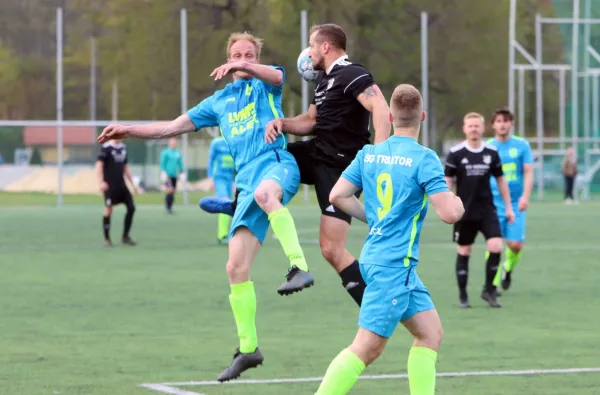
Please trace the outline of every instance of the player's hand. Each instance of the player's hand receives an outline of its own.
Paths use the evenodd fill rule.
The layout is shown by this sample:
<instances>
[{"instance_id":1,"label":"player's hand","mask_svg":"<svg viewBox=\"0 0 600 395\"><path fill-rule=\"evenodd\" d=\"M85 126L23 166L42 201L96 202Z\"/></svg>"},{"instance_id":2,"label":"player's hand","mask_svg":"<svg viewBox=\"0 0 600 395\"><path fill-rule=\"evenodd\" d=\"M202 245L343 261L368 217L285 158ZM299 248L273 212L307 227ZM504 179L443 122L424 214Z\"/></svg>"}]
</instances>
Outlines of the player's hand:
<instances>
[{"instance_id":1,"label":"player's hand","mask_svg":"<svg viewBox=\"0 0 600 395\"><path fill-rule=\"evenodd\" d=\"M224 64L214 69L210 76L215 76L215 81L221 79L228 74L245 69L246 63L242 61L239 62L233 62Z\"/></svg>"},{"instance_id":2,"label":"player's hand","mask_svg":"<svg viewBox=\"0 0 600 395\"><path fill-rule=\"evenodd\" d=\"M101 192L105 192L108 191L109 187L107 183L104 181L100 183L100 190Z\"/></svg>"},{"instance_id":3,"label":"player's hand","mask_svg":"<svg viewBox=\"0 0 600 395\"><path fill-rule=\"evenodd\" d=\"M133 192L134 196L137 196L139 193L139 189L135 186L133 186Z\"/></svg>"},{"instance_id":4,"label":"player's hand","mask_svg":"<svg viewBox=\"0 0 600 395\"><path fill-rule=\"evenodd\" d=\"M506 211L506 217L509 223L509 224L513 224L515 220L515 214L512 208L507 208Z\"/></svg>"},{"instance_id":5,"label":"player's hand","mask_svg":"<svg viewBox=\"0 0 600 395\"><path fill-rule=\"evenodd\" d=\"M278 136L282 134L283 130L283 119L279 118L269 122L266 127L265 132L265 142L270 143L274 143L278 137Z\"/></svg>"},{"instance_id":6,"label":"player's hand","mask_svg":"<svg viewBox=\"0 0 600 395\"><path fill-rule=\"evenodd\" d=\"M214 192L215 187L214 182L215 181L211 178L209 178L208 181L208 187L209 191Z\"/></svg>"},{"instance_id":7,"label":"player's hand","mask_svg":"<svg viewBox=\"0 0 600 395\"><path fill-rule=\"evenodd\" d=\"M179 176L179 179L183 182L185 182L187 179L187 173L185 172L181 172Z\"/></svg>"},{"instance_id":8,"label":"player's hand","mask_svg":"<svg viewBox=\"0 0 600 395\"><path fill-rule=\"evenodd\" d=\"M167 176L166 172L162 171L160 174L160 180L163 184L164 183L166 182L168 177Z\"/></svg>"},{"instance_id":9,"label":"player's hand","mask_svg":"<svg viewBox=\"0 0 600 395\"><path fill-rule=\"evenodd\" d=\"M519 200L518 203L518 207L519 211L524 211L528 209L529 205L529 199L526 198L522 196Z\"/></svg>"},{"instance_id":10,"label":"player's hand","mask_svg":"<svg viewBox=\"0 0 600 395\"><path fill-rule=\"evenodd\" d=\"M98 143L104 143L112 139L116 139L121 140L129 137L129 132L127 127L122 125L112 124L106 127L97 139Z\"/></svg>"}]
</instances>

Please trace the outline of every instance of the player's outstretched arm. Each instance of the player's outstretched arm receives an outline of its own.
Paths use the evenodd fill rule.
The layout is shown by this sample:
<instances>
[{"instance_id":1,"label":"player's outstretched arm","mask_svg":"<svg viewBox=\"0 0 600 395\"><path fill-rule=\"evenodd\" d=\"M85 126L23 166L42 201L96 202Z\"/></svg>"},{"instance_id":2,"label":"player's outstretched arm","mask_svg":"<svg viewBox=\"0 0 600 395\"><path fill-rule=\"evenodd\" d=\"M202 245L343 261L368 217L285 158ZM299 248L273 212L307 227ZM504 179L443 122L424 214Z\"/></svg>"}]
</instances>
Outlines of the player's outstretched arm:
<instances>
[{"instance_id":1,"label":"player's outstretched arm","mask_svg":"<svg viewBox=\"0 0 600 395\"><path fill-rule=\"evenodd\" d=\"M283 125L282 126L284 131L291 134L295 135L304 136L312 134L315 123L316 125L317 111L316 105L312 104L309 107L308 112L300 115L293 118L283 118L282 121Z\"/></svg>"},{"instance_id":2,"label":"player's outstretched arm","mask_svg":"<svg viewBox=\"0 0 600 395\"><path fill-rule=\"evenodd\" d=\"M268 143L273 143L277 138L280 135L284 132L294 135L301 136L306 136L311 135L316 122L317 112L316 105L311 104L307 113L291 118L280 118L270 121L265 128L265 141Z\"/></svg>"},{"instance_id":3,"label":"player's outstretched arm","mask_svg":"<svg viewBox=\"0 0 600 395\"><path fill-rule=\"evenodd\" d=\"M453 224L459 221L462 217L464 213L464 208L462 200L451 192L440 192L428 196L439 218L444 222L449 224Z\"/></svg>"},{"instance_id":4,"label":"player's outstretched arm","mask_svg":"<svg viewBox=\"0 0 600 395\"><path fill-rule=\"evenodd\" d=\"M355 195L359 188L347 179L341 177L334 186L329 197L329 202L344 212L358 219L363 222L367 223L366 215L364 207Z\"/></svg>"},{"instance_id":5,"label":"player's outstretched arm","mask_svg":"<svg viewBox=\"0 0 600 395\"><path fill-rule=\"evenodd\" d=\"M233 62L224 64L214 69L210 76L214 76L216 81L231 73L238 71L243 71L260 80L269 84L277 87L282 85L284 81L283 77L283 72L270 66L260 64L256 64L243 61Z\"/></svg>"},{"instance_id":6,"label":"player's outstretched arm","mask_svg":"<svg viewBox=\"0 0 600 395\"><path fill-rule=\"evenodd\" d=\"M375 84L366 88L357 98L364 108L371 112L375 134L374 139L374 144L377 144L386 140L389 138L391 129L390 114L390 110L388 104L379 87Z\"/></svg>"},{"instance_id":7,"label":"player's outstretched arm","mask_svg":"<svg viewBox=\"0 0 600 395\"><path fill-rule=\"evenodd\" d=\"M171 137L195 131L196 127L190 118L188 114L183 114L174 120L167 122L159 122L155 123L126 126L112 124L106 127L97 139L99 143L103 143L112 139L116 139L120 140L130 137L134 137L146 139L158 139Z\"/></svg>"}]
</instances>

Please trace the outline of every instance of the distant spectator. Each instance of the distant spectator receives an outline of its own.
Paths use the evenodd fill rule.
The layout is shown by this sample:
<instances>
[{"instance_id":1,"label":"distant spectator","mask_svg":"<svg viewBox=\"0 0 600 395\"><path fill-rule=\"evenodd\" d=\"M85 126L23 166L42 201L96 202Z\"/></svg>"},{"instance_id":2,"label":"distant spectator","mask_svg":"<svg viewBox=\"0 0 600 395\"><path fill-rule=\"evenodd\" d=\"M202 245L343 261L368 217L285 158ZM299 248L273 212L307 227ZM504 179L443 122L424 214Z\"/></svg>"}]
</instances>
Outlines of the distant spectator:
<instances>
[{"instance_id":1,"label":"distant spectator","mask_svg":"<svg viewBox=\"0 0 600 395\"><path fill-rule=\"evenodd\" d=\"M0 155L0 165L4 164L4 159L1 153Z\"/></svg>"},{"instance_id":2,"label":"distant spectator","mask_svg":"<svg viewBox=\"0 0 600 395\"><path fill-rule=\"evenodd\" d=\"M574 198L573 193L575 178L578 171L577 166L577 162L574 149L571 146L568 150L563 160L561 169L565 178L565 203L570 204L574 202Z\"/></svg>"}]
</instances>

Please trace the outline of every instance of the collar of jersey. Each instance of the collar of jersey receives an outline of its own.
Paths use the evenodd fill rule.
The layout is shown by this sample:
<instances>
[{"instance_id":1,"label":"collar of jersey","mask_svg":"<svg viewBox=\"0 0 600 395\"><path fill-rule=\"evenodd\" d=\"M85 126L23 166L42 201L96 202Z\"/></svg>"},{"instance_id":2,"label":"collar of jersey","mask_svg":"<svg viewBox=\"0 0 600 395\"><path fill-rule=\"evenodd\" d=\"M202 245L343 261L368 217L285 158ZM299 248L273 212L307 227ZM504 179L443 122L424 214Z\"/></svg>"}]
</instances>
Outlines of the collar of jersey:
<instances>
[{"instance_id":1,"label":"collar of jersey","mask_svg":"<svg viewBox=\"0 0 600 395\"><path fill-rule=\"evenodd\" d=\"M348 57L348 55L342 55L332 63L328 69L327 71L326 69L326 74L328 74L332 71L333 67L343 60L347 59Z\"/></svg>"},{"instance_id":2,"label":"collar of jersey","mask_svg":"<svg viewBox=\"0 0 600 395\"><path fill-rule=\"evenodd\" d=\"M411 140L416 142L416 139L412 138L414 137L404 136L392 135L391 134L390 139L401 140Z\"/></svg>"}]
</instances>

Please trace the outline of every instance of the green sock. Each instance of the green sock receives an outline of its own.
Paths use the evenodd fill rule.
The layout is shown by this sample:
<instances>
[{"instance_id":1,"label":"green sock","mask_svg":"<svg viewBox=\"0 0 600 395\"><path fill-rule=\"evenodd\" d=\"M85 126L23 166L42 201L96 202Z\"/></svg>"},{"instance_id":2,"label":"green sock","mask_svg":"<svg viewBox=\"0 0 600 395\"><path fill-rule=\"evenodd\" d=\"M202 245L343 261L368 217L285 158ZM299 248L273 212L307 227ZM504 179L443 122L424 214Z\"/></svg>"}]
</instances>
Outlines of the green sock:
<instances>
[{"instance_id":1,"label":"green sock","mask_svg":"<svg viewBox=\"0 0 600 395\"><path fill-rule=\"evenodd\" d=\"M513 270L519 262L522 251L520 251L516 253L509 248L507 247L505 252L506 256L506 261L504 265L505 269L509 272Z\"/></svg>"},{"instance_id":2,"label":"green sock","mask_svg":"<svg viewBox=\"0 0 600 395\"><path fill-rule=\"evenodd\" d=\"M431 349L423 347L413 347L410 350L408 360L408 371L410 394L413 395L434 395L435 391L436 375L436 366L437 352Z\"/></svg>"},{"instance_id":3,"label":"green sock","mask_svg":"<svg viewBox=\"0 0 600 395\"><path fill-rule=\"evenodd\" d=\"M342 395L347 394L356 382L361 373L365 368L364 362L349 349L345 349L332 361L318 390L315 395Z\"/></svg>"},{"instance_id":4,"label":"green sock","mask_svg":"<svg viewBox=\"0 0 600 395\"><path fill-rule=\"evenodd\" d=\"M227 237L229 232L229 216L226 214L218 214L218 238L219 240L223 239Z\"/></svg>"},{"instance_id":5,"label":"green sock","mask_svg":"<svg viewBox=\"0 0 600 395\"><path fill-rule=\"evenodd\" d=\"M249 281L239 284L232 284L229 298L236 323L238 335L240 339L240 352L245 353L250 353L255 351L258 346L257 333L255 322L256 308L257 303L253 282Z\"/></svg>"},{"instance_id":6,"label":"green sock","mask_svg":"<svg viewBox=\"0 0 600 395\"><path fill-rule=\"evenodd\" d=\"M304 255L303 251L300 245L294 221L288 209L283 207L270 213L268 216L271 226L285 253L290 260L290 266L294 265L304 271L308 271L308 267Z\"/></svg>"}]
</instances>

